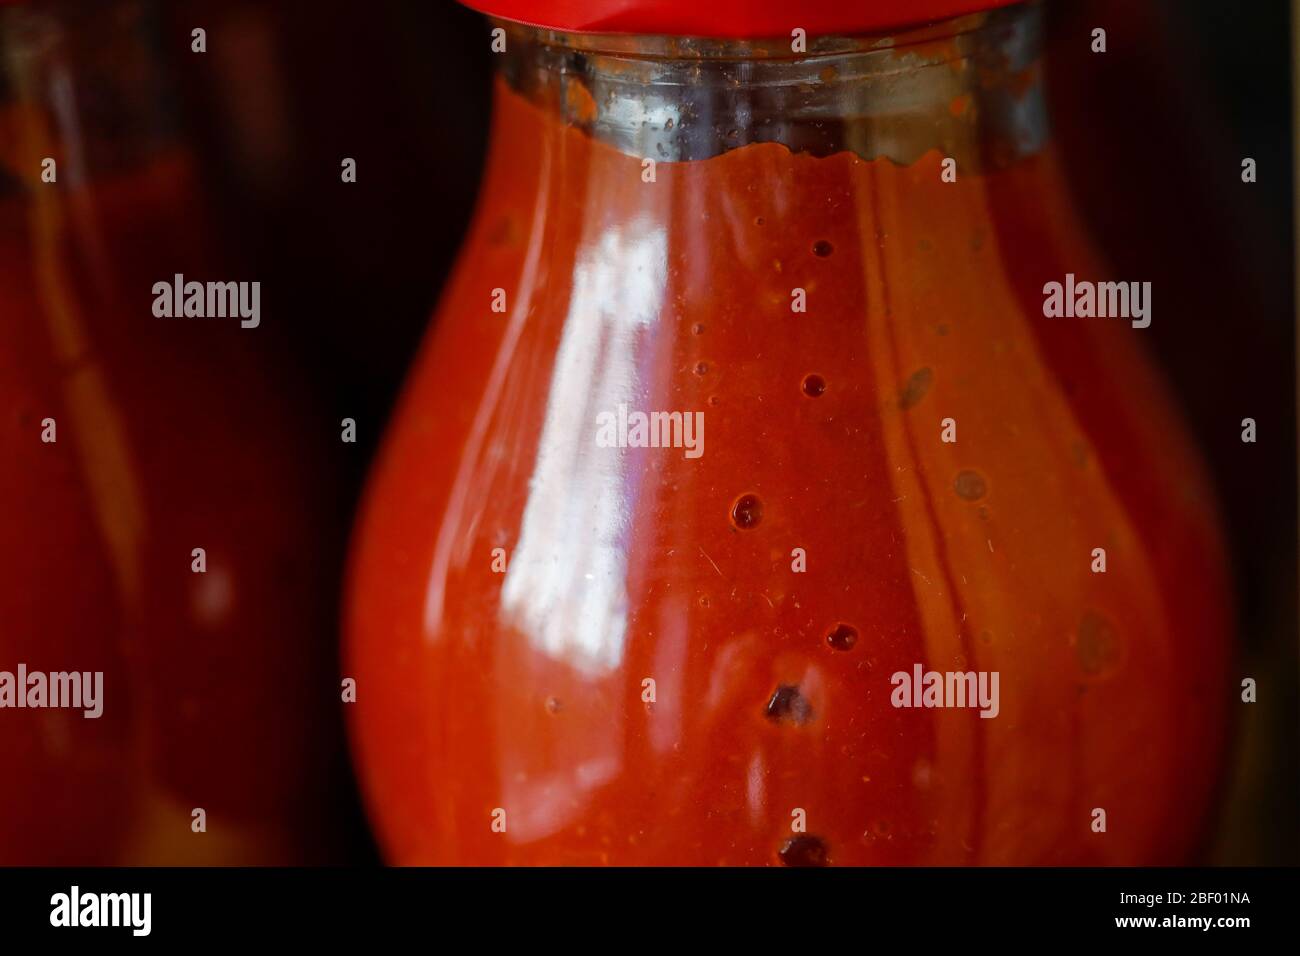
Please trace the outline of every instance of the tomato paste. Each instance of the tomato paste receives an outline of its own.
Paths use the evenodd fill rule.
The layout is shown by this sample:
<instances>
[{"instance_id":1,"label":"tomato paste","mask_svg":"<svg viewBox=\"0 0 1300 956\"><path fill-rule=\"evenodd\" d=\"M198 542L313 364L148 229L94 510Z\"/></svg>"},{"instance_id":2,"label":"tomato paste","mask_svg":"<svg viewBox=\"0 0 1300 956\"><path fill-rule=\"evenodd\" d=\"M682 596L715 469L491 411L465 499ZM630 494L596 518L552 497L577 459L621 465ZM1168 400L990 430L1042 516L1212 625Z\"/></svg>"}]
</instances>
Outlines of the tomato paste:
<instances>
[{"instance_id":1,"label":"tomato paste","mask_svg":"<svg viewBox=\"0 0 1300 956\"><path fill-rule=\"evenodd\" d=\"M1143 330L1123 318L1045 315L1045 284L1116 279L1093 256L1071 210L1053 149L948 177L939 144L913 162L792 151L779 142L749 143L702 160L651 163L608 145L501 83L481 208L373 473L353 549L344 670L358 681L351 726L362 785L387 859L426 864L1157 864L1189 861L1213 803L1228 700L1229 605L1213 501L1199 462L1140 343ZM645 415L645 440L632 440L634 413ZM700 413L699 449L684 439Z\"/></svg>"}]
</instances>

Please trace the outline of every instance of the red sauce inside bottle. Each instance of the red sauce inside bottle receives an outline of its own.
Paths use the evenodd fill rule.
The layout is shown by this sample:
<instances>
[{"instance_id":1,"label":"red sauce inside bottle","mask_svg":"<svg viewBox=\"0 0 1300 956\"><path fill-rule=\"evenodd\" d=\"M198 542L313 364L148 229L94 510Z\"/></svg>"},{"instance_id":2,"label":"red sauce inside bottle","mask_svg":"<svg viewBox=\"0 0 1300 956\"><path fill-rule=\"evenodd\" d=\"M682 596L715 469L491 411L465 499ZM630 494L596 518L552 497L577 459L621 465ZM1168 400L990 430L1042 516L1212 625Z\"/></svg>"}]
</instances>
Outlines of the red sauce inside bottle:
<instances>
[{"instance_id":1,"label":"red sauce inside bottle","mask_svg":"<svg viewBox=\"0 0 1300 956\"><path fill-rule=\"evenodd\" d=\"M1211 497L1165 393L1122 319L1044 319L1041 286L1067 274L1106 279L1077 231L1051 152L944 183L937 150L908 166L841 153L820 159L773 144L748 145L700 162L660 163L647 183L641 161L590 139L501 86L481 209L375 468L354 546L344 670L359 681L351 725L362 782L384 852L392 862L472 864L1121 864L1182 862L1192 851L1211 802L1224 736L1229 606ZM892 676L918 666L936 672L999 672L999 713L894 706ZM599 446L597 417L627 409L705 414L703 449ZM1106 573L1092 571L1094 548L1107 551ZM1107 832L1093 832L1094 809L1106 809ZM506 312L491 310L494 289L505 290Z\"/></svg>"}]
</instances>

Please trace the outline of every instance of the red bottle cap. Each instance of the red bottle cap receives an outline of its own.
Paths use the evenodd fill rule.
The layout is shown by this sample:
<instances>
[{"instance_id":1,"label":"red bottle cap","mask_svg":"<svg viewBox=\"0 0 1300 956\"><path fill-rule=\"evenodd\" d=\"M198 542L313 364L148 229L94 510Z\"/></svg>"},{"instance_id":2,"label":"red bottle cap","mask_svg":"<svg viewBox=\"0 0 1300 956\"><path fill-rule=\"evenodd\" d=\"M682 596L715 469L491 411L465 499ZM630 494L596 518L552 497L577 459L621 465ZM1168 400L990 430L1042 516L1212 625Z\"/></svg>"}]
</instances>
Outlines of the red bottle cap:
<instances>
[{"instance_id":1,"label":"red bottle cap","mask_svg":"<svg viewBox=\"0 0 1300 956\"><path fill-rule=\"evenodd\" d=\"M794 29L801 28L809 35L874 33L928 23L973 12L1005 6L1020 0L462 0L467 6L494 17L565 32L645 34L746 39L789 37Z\"/></svg>"}]
</instances>

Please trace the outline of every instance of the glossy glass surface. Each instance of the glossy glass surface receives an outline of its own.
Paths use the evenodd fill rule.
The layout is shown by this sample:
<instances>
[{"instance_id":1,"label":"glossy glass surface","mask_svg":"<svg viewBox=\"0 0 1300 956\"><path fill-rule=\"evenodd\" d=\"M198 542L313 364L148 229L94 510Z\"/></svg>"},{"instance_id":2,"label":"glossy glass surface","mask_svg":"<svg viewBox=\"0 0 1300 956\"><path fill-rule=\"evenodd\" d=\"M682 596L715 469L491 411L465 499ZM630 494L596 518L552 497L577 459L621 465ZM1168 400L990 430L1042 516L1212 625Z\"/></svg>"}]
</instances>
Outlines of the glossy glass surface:
<instances>
[{"instance_id":1,"label":"glossy glass surface","mask_svg":"<svg viewBox=\"0 0 1300 956\"><path fill-rule=\"evenodd\" d=\"M478 216L376 467L354 543L344 670L359 681L352 739L371 817L391 862L448 864L1117 864L1178 862L1191 855L1211 804L1222 751L1230 632L1214 508L1197 460L1130 324L1119 319L1044 319L1042 286L1067 274L1108 279L1076 225L1050 144L997 143L977 113L993 95L1036 96L1036 67L990 73L959 46L911 50L895 41L895 71L951 70L961 82L951 115L971 109L969 149L984 159L945 182L943 142L904 162L843 148L821 156L755 137L702 160L656 162L651 183L642 156L574 121L561 69L545 98L499 83L493 147ZM999 672L999 712L894 707L892 674L924 670ZM604 447L600 427L619 412L704 413L702 454L685 447ZM1094 573L1094 548L1107 551L1106 573ZM1106 810L1107 832L1094 832L1095 808ZM678 94L648 84L646 101ZM909 144L933 127L905 126ZM885 70L860 82L895 84Z\"/></svg>"}]
</instances>

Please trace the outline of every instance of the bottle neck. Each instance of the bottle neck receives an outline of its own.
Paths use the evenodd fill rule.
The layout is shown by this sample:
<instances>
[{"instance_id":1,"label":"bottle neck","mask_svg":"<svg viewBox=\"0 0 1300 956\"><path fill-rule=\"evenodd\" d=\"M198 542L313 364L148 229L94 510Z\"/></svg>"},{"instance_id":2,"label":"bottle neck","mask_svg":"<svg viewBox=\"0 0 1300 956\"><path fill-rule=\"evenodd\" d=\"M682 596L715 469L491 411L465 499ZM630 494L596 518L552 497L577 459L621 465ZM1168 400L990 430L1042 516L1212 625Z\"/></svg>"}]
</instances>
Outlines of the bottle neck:
<instances>
[{"instance_id":1,"label":"bottle neck","mask_svg":"<svg viewBox=\"0 0 1300 956\"><path fill-rule=\"evenodd\" d=\"M921 29L887 36L810 38L763 42L556 33L501 21L496 24L506 31L506 49L499 66L507 86L589 135L629 155L663 161L704 160L751 143L776 142L819 157L849 150L868 160L884 157L908 165L935 148L970 170L1002 167L1041 149L1048 133L1041 81L1041 11L1036 3L954 19Z\"/></svg>"}]
</instances>

